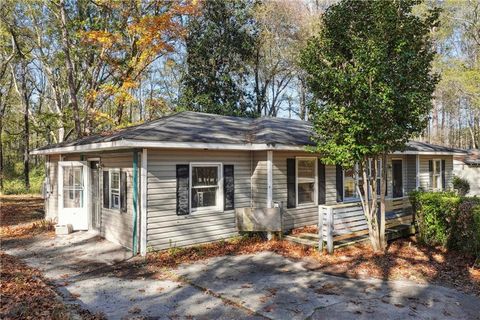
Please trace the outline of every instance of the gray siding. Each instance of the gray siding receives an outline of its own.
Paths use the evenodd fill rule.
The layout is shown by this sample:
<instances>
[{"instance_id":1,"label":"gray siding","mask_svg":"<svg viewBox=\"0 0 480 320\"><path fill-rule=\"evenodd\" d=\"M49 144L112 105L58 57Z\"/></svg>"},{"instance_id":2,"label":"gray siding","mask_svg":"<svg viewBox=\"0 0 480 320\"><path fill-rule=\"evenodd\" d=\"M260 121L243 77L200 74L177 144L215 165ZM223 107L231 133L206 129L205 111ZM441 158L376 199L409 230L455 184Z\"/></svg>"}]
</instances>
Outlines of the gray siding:
<instances>
[{"instance_id":1,"label":"gray siding","mask_svg":"<svg viewBox=\"0 0 480 320\"><path fill-rule=\"evenodd\" d=\"M405 156L406 176L406 182L405 180L406 192L408 193L416 189L416 159L416 155L407 155Z\"/></svg>"},{"instance_id":2,"label":"gray siding","mask_svg":"<svg viewBox=\"0 0 480 320\"><path fill-rule=\"evenodd\" d=\"M176 216L176 164L188 164L192 162L217 162L234 165L235 201L235 208L250 207L251 197L251 153L247 151L212 151L190 150L148 150L147 218L147 246L154 249L165 249L171 247L176 247L209 242L231 237L237 234L234 210L203 213L197 212L183 216Z\"/></svg>"},{"instance_id":3,"label":"gray siding","mask_svg":"<svg viewBox=\"0 0 480 320\"><path fill-rule=\"evenodd\" d=\"M253 206L259 208L263 208L267 207L267 151L257 151L252 153L253 157L253 162L252 185L252 200ZM275 193L275 189L273 192ZM275 152L274 155L275 158Z\"/></svg>"},{"instance_id":4,"label":"gray siding","mask_svg":"<svg viewBox=\"0 0 480 320\"><path fill-rule=\"evenodd\" d=\"M303 157L317 157L313 154L304 152L273 152L273 202L282 202L283 212L283 222L285 230L315 224L318 222L318 208L316 205L302 206L295 208L287 208L287 174L286 163L288 158ZM326 203L329 204L335 203L336 199L335 170L335 166L326 166Z\"/></svg>"},{"instance_id":5,"label":"gray siding","mask_svg":"<svg viewBox=\"0 0 480 320\"><path fill-rule=\"evenodd\" d=\"M431 190L430 178L429 171L429 160L439 159L440 160L445 160L446 172L445 171L446 182L446 186L447 190L451 190L453 187L452 183L453 175L453 156L445 156L425 155L421 155L419 161L420 159L420 187L424 190Z\"/></svg>"},{"instance_id":6,"label":"gray siding","mask_svg":"<svg viewBox=\"0 0 480 320\"><path fill-rule=\"evenodd\" d=\"M61 156L57 155L48 156L47 163L47 173L50 186L50 190L49 197L45 201L45 211L47 220L51 220L58 221L58 162Z\"/></svg>"}]
</instances>

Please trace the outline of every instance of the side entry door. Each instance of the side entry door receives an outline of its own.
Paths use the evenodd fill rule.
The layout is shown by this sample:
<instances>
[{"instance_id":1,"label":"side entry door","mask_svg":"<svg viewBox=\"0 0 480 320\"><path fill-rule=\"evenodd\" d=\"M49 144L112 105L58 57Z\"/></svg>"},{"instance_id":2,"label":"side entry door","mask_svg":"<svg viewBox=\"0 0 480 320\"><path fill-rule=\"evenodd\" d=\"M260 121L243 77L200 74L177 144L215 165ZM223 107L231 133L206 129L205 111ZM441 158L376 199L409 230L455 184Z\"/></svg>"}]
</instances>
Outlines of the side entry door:
<instances>
[{"instance_id":1,"label":"side entry door","mask_svg":"<svg viewBox=\"0 0 480 320\"><path fill-rule=\"evenodd\" d=\"M89 192L88 188L89 184L90 170L86 162L80 161L60 161L58 171L58 184L59 188L58 194L58 223L62 225L65 224L71 224L74 230L88 230L89 222L89 217L88 210L90 206Z\"/></svg>"}]
</instances>

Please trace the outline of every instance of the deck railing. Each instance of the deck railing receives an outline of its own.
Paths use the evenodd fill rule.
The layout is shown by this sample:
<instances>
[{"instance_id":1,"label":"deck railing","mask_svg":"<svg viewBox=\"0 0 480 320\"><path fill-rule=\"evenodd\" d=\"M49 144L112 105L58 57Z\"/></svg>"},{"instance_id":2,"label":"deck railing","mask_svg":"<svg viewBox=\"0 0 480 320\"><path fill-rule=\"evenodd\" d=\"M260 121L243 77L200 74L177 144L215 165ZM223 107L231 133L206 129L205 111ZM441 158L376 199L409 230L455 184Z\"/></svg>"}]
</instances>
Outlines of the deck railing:
<instances>
[{"instance_id":1,"label":"deck railing","mask_svg":"<svg viewBox=\"0 0 480 320\"><path fill-rule=\"evenodd\" d=\"M327 205L320 205L318 209L319 219L319 249L322 250L325 242L329 253L333 252L335 242L368 235L368 228L365 216L360 201L354 203ZM409 198L405 197L404 198L390 199L386 199L386 229L394 227L403 224L411 224L413 218Z\"/></svg>"}]
</instances>

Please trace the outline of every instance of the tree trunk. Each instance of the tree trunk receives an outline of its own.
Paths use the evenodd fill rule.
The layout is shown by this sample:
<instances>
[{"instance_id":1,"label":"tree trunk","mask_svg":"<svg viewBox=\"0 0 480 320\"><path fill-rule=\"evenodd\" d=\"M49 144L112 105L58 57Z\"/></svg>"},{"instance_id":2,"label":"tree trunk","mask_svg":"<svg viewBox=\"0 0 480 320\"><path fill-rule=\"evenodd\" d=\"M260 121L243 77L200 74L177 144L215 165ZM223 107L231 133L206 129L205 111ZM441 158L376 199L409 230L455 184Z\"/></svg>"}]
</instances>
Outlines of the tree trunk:
<instances>
[{"instance_id":1,"label":"tree trunk","mask_svg":"<svg viewBox=\"0 0 480 320\"><path fill-rule=\"evenodd\" d=\"M67 73L69 93L72 106L73 112L75 131L78 139L82 136L80 115L78 102L77 97L77 92L75 82L73 62L72 61L70 51L71 46L69 37L68 33L67 22L67 17L66 13L64 0L60 0L59 6L60 10L61 23L62 31L62 39L63 49L65 56L67 67Z\"/></svg>"},{"instance_id":2,"label":"tree trunk","mask_svg":"<svg viewBox=\"0 0 480 320\"><path fill-rule=\"evenodd\" d=\"M22 71L24 73L21 86L22 86L22 91L24 103L24 127L23 138L24 148L23 153L24 175L24 181L25 187L29 192L30 188L30 181L29 176L30 172L29 163L29 145L30 141L29 118L29 95L28 93L26 75L27 71L25 66Z\"/></svg>"}]
</instances>

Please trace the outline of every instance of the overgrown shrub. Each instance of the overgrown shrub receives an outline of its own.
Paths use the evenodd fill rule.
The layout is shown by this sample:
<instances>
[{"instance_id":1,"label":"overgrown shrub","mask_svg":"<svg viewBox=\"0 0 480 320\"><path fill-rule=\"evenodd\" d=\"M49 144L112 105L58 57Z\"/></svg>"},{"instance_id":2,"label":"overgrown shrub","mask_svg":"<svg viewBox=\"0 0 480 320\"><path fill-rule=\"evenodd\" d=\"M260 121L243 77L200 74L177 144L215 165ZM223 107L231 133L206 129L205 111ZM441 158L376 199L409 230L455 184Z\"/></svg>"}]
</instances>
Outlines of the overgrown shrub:
<instances>
[{"instance_id":1,"label":"overgrown shrub","mask_svg":"<svg viewBox=\"0 0 480 320\"><path fill-rule=\"evenodd\" d=\"M470 184L467 180L457 176L454 176L453 179L453 188L457 191L459 195L464 196L470 191Z\"/></svg>"},{"instance_id":2,"label":"overgrown shrub","mask_svg":"<svg viewBox=\"0 0 480 320\"><path fill-rule=\"evenodd\" d=\"M37 194L41 193L42 186L45 176L43 167L39 167L37 168L33 168L30 173L30 191L25 188L23 177L20 172L18 173L12 174L12 176L6 178L4 182L4 187L2 191L4 195L25 194Z\"/></svg>"},{"instance_id":3,"label":"overgrown shrub","mask_svg":"<svg viewBox=\"0 0 480 320\"><path fill-rule=\"evenodd\" d=\"M466 252L480 256L480 198L470 197L462 197L454 193L448 192L427 192L418 191L410 193L410 199L414 210L418 231L418 237L420 241L430 245L441 245L450 249L454 249Z\"/></svg>"}]
</instances>

